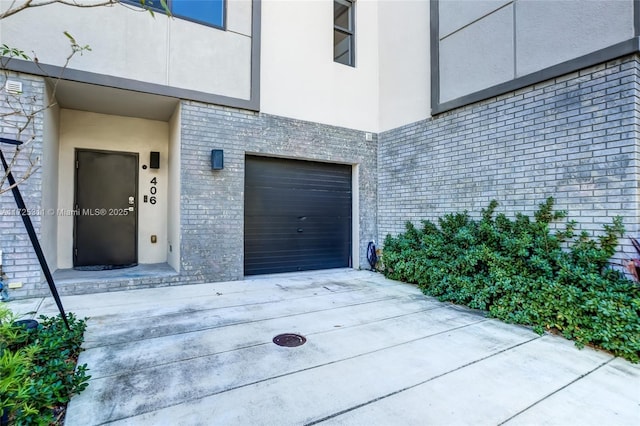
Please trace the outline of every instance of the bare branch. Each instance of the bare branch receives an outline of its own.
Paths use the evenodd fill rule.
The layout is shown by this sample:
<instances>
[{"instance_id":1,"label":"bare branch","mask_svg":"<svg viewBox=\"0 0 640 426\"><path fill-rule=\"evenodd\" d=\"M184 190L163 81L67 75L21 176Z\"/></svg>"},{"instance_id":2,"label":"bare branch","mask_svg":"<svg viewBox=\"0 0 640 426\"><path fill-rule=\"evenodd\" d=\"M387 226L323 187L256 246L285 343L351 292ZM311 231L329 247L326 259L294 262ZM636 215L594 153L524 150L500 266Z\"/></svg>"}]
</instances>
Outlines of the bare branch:
<instances>
[{"instance_id":1,"label":"bare branch","mask_svg":"<svg viewBox=\"0 0 640 426\"><path fill-rule=\"evenodd\" d=\"M14 171L15 184L4 187L9 172L0 174L0 194L9 191L14 187L24 182L39 169L39 158L33 159L33 148L30 143L35 141L35 121L37 116L53 106L54 102L39 108L35 106L38 100L33 97L24 98L21 93L15 95L7 93L4 102L5 106L9 111L0 113L3 125L14 129L16 138L24 143L15 149L8 165L8 171ZM54 100L58 85L66 69L75 55L91 49L88 45L83 46L79 44L75 38L65 31L64 35L70 40L70 52L67 56L58 76L53 77L52 97ZM25 157L26 165L26 170L20 172L18 176L15 176L15 166L20 156ZM41 67L38 61L34 60L35 65L39 67L44 75L49 75ZM28 140L24 140L25 133L32 133ZM5 80L9 77L5 68ZM15 120L7 120L11 117L15 117ZM33 127L33 131L27 131Z\"/></svg>"},{"instance_id":2,"label":"bare branch","mask_svg":"<svg viewBox=\"0 0 640 426\"><path fill-rule=\"evenodd\" d=\"M82 8L92 8L108 6L120 5L132 10L149 12L154 17L153 9L143 0L138 0L139 6L143 9L131 7L129 4L123 3L119 0L61 0L23 0L20 4L16 5L16 0L14 0L9 7L4 12L0 12L0 20L16 14L29 8L34 8L54 4L60 4L73 7ZM161 1L161 5L167 15L168 16L172 16L165 1Z\"/></svg>"},{"instance_id":3,"label":"bare branch","mask_svg":"<svg viewBox=\"0 0 640 426\"><path fill-rule=\"evenodd\" d=\"M0 19L2 19L8 16L14 15L15 14L30 7L32 0L26 0L25 2L17 6L15 6L15 0L8 9L0 14Z\"/></svg>"},{"instance_id":4,"label":"bare branch","mask_svg":"<svg viewBox=\"0 0 640 426\"><path fill-rule=\"evenodd\" d=\"M43 112L56 105L55 100L44 106L39 106L39 101L36 96L26 96L22 93L12 93L1 84L0 92L3 96L0 117L1 131L22 142L10 155L10 162L6 173L0 173L0 195L25 181L39 168L40 158L34 158L33 146L32 142L36 142L37 124L40 116ZM59 4L72 7L85 8L92 8L119 5L137 11L148 12L154 17L152 7L147 4L145 0L136 0L140 7L134 7L119 0L12 0L0 3L4 11L0 10L0 20L14 15L30 8L35 8L53 4ZM41 70L43 76L52 78L53 86L50 94L51 99L55 99L58 85L71 60L76 54L91 50L90 45L80 45L72 35L65 31L63 34L69 39L71 50L57 76L49 75L41 65L35 53L30 57L21 50L9 46L5 44L0 45L0 69L4 74L5 83L9 76L10 72L6 64L14 58L31 61ZM4 188L8 174L12 170L16 181L15 185ZM165 0L160 0L161 5L167 15L172 16Z\"/></svg>"},{"instance_id":5,"label":"bare branch","mask_svg":"<svg viewBox=\"0 0 640 426\"><path fill-rule=\"evenodd\" d=\"M120 3L120 0L100 0L85 2L74 0L24 0L22 4L15 5L15 2L6 10L0 14L0 20L16 14L28 8L32 8L44 6L56 3L81 8L92 8L106 6L112 6Z\"/></svg>"},{"instance_id":6,"label":"bare branch","mask_svg":"<svg viewBox=\"0 0 640 426\"><path fill-rule=\"evenodd\" d=\"M28 154L27 158L29 159L29 165L26 171L16 178L14 175L15 183L4 188L4 184L8 177L8 173L11 172L21 151L22 150L16 150L17 152L13 155L9 164L8 165L7 172L3 173L0 179L0 194L2 194L9 191L13 188L18 186L22 183L26 181L29 177L39 169L39 167L37 164L38 159L35 161L32 160L32 156Z\"/></svg>"}]
</instances>

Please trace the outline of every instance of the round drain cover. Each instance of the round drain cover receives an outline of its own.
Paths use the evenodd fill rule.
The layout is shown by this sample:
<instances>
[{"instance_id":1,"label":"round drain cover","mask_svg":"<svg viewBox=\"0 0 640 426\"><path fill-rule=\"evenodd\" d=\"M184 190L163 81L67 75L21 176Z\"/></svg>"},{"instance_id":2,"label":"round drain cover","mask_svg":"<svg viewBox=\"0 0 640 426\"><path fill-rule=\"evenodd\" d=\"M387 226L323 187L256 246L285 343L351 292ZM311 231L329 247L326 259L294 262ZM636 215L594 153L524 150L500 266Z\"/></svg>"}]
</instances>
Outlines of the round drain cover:
<instances>
[{"instance_id":1,"label":"round drain cover","mask_svg":"<svg viewBox=\"0 0 640 426\"><path fill-rule=\"evenodd\" d=\"M274 343L280 346L289 347L294 347L302 345L306 342L306 338L300 335L291 333L284 333L286 334L281 334L274 337L273 340Z\"/></svg>"}]
</instances>

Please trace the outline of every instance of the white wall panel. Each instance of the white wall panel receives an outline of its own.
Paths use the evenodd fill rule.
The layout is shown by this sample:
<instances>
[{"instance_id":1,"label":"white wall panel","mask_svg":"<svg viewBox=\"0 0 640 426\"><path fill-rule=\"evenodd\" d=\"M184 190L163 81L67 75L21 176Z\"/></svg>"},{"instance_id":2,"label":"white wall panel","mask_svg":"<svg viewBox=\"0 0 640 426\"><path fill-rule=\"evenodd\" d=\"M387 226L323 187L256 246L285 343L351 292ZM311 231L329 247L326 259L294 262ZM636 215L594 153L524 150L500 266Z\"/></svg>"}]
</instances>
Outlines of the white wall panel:
<instances>
[{"instance_id":1,"label":"white wall panel","mask_svg":"<svg viewBox=\"0 0 640 426\"><path fill-rule=\"evenodd\" d=\"M250 91L251 37L252 8L249 0L232 0L228 2L227 18L229 26L227 31L176 18L169 18L157 11L154 16L132 5L94 8L76 8L56 4L27 10L2 20L0 27L0 40L4 43L23 50L29 54L34 50L40 62L62 66L70 51L68 39L62 33L67 30L82 45L89 44L92 50L75 56L68 66L73 69L163 85L174 85L181 88L248 100Z\"/></svg>"},{"instance_id":2,"label":"white wall panel","mask_svg":"<svg viewBox=\"0 0 640 426\"><path fill-rule=\"evenodd\" d=\"M440 103L445 103L548 68L615 45L634 38L634 13L633 0L477 0L439 0L439 19Z\"/></svg>"},{"instance_id":3,"label":"white wall panel","mask_svg":"<svg viewBox=\"0 0 640 426\"><path fill-rule=\"evenodd\" d=\"M514 0L459 0L455 1L441 0L439 4L440 19L439 22L439 36L441 39L454 32L490 14Z\"/></svg>"},{"instance_id":4,"label":"white wall panel","mask_svg":"<svg viewBox=\"0 0 640 426\"><path fill-rule=\"evenodd\" d=\"M516 27L517 75L522 76L539 70L601 49L633 37L633 2L629 0L589 1L567 0L556 1L546 0L543 8L539 2L527 1L517 1L516 6Z\"/></svg>"},{"instance_id":5,"label":"white wall panel","mask_svg":"<svg viewBox=\"0 0 640 426\"><path fill-rule=\"evenodd\" d=\"M233 32L245 35L250 37L252 34L252 0L227 0L227 30Z\"/></svg>"},{"instance_id":6,"label":"white wall panel","mask_svg":"<svg viewBox=\"0 0 640 426\"><path fill-rule=\"evenodd\" d=\"M58 177L57 173L58 167L59 133L59 119L60 109L56 104L50 108L46 109L43 113L42 158L40 160L40 164L42 176L42 200L41 208L46 211L51 209L56 210L58 203ZM58 223L56 215L45 214L41 217L40 240L44 254L51 269L55 271L57 263L57 227ZM54 103L52 96L52 87L46 87L45 94L45 105L50 105Z\"/></svg>"},{"instance_id":7,"label":"white wall panel","mask_svg":"<svg viewBox=\"0 0 640 426\"><path fill-rule=\"evenodd\" d=\"M75 169L75 148L139 153L138 212L138 263L159 263L167 261L167 225L169 174L168 159L169 131L167 122L140 119L62 109L60 113L60 139L58 193L58 209L73 210ZM69 268L73 266L72 250L73 246L73 216L58 216L58 268ZM149 182L153 177L157 177L157 203L153 205L142 201L143 195L148 194ZM149 164L149 151L160 151L160 169L142 169L142 165ZM157 235L158 240L155 244L150 242L150 235Z\"/></svg>"},{"instance_id":8,"label":"white wall panel","mask_svg":"<svg viewBox=\"0 0 640 426\"><path fill-rule=\"evenodd\" d=\"M440 42L440 101L445 102L467 94L475 92L512 79L514 75L513 11L513 5L509 5L465 28L453 34Z\"/></svg>"},{"instance_id":9,"label":"white wall panel","mask_svg":"<svg viewBox=\"0 0 640 426\"><path fill-rule=\"evenodd\" d=\"M261 111L266 113L362 130L375 131L378 127L378 10L377 1L361 0L356 2L356 67L350 67L333 61L333 2L309 0L265 0L262 5L261 72Z\"/></svg>"},{"instance_id":10,"label":"white wall panel","mask_svg":"<svg viewBox=\"0 0 640 426\"><path fill-rule=\"evenodd\" d=\"M181 108L179 105L175 111L169 122L169 147L168 162L169 180L168 185L167 236L167 263L174 268L176 272L180 272L181 266L180 262L181 244L181 223L180 219L181 203L181 188L181 157L180 153L181 139Z\"/></svg>"},{"instance_id":11,"label":"white wall panel","mask_svg":"<svg viewBox=\"0 0 640 426\"><path fill-rule=\"evenodd\" d=\"M380 98L379 102L380 114L379 130L384 131L430 117L430 57L429 28L430 4L426 1L398 0L390 1L379 2L379 84Z\"/></svg>"},{"instance_id":12,"label":"white wall panel","mask_svg":"<svg viewBox=\"0 0 640 426\"><path fill-rule=\"evenodd\" d=\"M205 92L244 99L250 98L251 76L251 38L237 33L225 32L202 25L195 25L188 21L175 19L170 22L169 42L168 73L169 77L168 82L170 86L188 89L195 89Z\"/></svg>"},{"instance_id":13,"label":"white wall panel","mask_svg":"<svg viewBox=\"0 0 640 426\"><path fill-rule=\"evenodd\" d=\"M58 5L51 5L27 10L3 20L0 29L0 35L2 42L21 49L30 54L34 51L40 62L62 66L70 50L70 43L62 31L67 31L82 45L90 45L91 51L76 55L69 64L70 68L161 84L166 83L167 73L167 18L158 14L153 18L147 13L137 12L120 6L99 8L81 9Z\"/></svg>"}]
</instances>

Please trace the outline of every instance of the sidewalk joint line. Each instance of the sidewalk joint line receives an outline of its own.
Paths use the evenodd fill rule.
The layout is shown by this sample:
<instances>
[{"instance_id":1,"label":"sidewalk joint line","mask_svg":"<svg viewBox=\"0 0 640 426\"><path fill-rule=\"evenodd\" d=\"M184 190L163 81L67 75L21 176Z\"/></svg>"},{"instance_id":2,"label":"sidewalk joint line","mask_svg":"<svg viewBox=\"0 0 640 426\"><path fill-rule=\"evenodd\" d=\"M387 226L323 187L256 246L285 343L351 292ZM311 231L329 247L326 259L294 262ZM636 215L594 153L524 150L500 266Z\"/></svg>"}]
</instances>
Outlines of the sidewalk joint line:
<instances>
[{"instance_id":1,"label":"sidewalk joint line","mask_svg":"<svg viewBox=\"0 0 640 426\"><path fill-rule=\"evenodd\" d=\"M277 303L285 301L290 301L308 298L323 297L331 296L331 294L323 293L324 294L313 293L315 294L282 299L262 301L260 302L247 303L232 305L228 305L209 308L199 309L190 313L201 312L214 311L219 309L236 308L250 306L271 304L272 303ZM155 318L175 316L184 315L184 312L177 311L165 314L155 315L142 315L141 318ZM111 324L115 324L132 321L130 316L125 320L115 321ZM358 291L358 289L343 290L345 291L335 292L340 294ZM104 315L107 316L121 316L118 314ZM90 319L102 318L99 316L97 317L90 317ZM149 310L158 310L152 308Z\"/></svg>"},{"instance_id":2,"label":"sidewalk joint line","mask_svg":"<svg viewBox=\"0 0 640 426\"><path fill-rule=\"evenodd\" d=\"M283 315L274 317L269 317L255 320L245 321L195 329L191 329L170 334L160 335L148 337L142 337L136 340L130 340L113 343L100 344L95 346L91 346L85 349L87 350L104 347L123 345L133 342L138 342L171 336L179 335L208 330L210 330L232 326L253 323L268 320L300 315L310 313L320 312L349 307L390 300L397 299L396 296L379 299L375 299L367 301L349 304L336 307L327 308L314 311L309 311L292 314ZM249 305L240 305L238 306L229 306L224 308L234 308L244 306L251 306ZM200 312L209 311L207 310L197 311ZM294 299L286 299L288 301ZM222 308L215 308L218 309L224 309Z\"/></svg>"},{"instance_id":3,"label":"sidewalk joint line","mask_svg":"<svg viewBox=\"0 0 640 426\"><path fill-rule=\"evenodd\" d=\"M333 361L277 375L232 387L208 394L199 396L193 399L202 399L210 397L272 380L288 376L342 362L400 346L446 333L488 321L486 318L478 321L456 327L404 342L392 345ZM133 415L112 419L101 423L95 426L101 426L106 425L112 422L132 418L152 412L182 404L185 401L180 401L162 407L144 412L137 413ZM502 350L494 354L464 365L458 368L463 368L489 357L511 349L533 340L540 338L539 336L532 339ZM337 415L344 414L341 412L325 418L321 420L306 424L305 425L312 425L331 418ZM424 381L424 383L449 373L449 371ZM365 403L343 412L347 412L369 403ZM386 397L390 394L371 401L372 402ZM418 384L402 390L405 390L420 385ZM458 370L456 369L450 371L450 372ZM393 394L401 392L397 391Z\"/></svg>"},{"instance_id":4,"label":"sidewalk joint line","mask_svg":"<svg viewBox=\"0 0 640 426\"><path fill-rule=\"evenodd\" d=\"M379 401L419 386L472 365L493 357L505 352L539 339L542 336L538 336L533 338L501 350L465 364L451 370L447 371L423 381L389 393L365 402L340 411L314 421L305 424L304 426L310 426L318 424L342 415Z\"/></svg>"},{"instance_id":5,"label":"sidewalk joint line","mask_svg":"<svg viewBox=\"0 0 640 426\"><path fill-rule=\"evenodd\" d=\"M561 391L594 372L612 361L617 358L614 357L608 360L607 360L599 365L593 369L579 376L573 380L550 393L523 409L511 416L505 420L497 424L497 426L500 426L505 424L547 399L553 395Z\"/></svg>"},{"instance_id":6,"label":"sidewalk joint line","mask_svg":"<svg viewBox=\"0 0 640 426\"><path fill-rule=\"evenodd\" d=\"M336 332L357 327L361 327L406 316L413 315L433 310L442 309L441 307L433 307L403 314L385 317L372 321L331 329L305 334L306 336L310 336L329 333ZM164 363L156 364L146 367L140 367L136 370L146 370L192 360L200 358L204 358L246 349L273 344L269 341L240 347L213 353L186 358ZM235 323L213 328L216 329L231 326L241 325L302 315L319 312L335 310L341 308L331 308L318 311L311 311L295 314L258 320L249 321L241 323ZM98 380L106 378L132 374L132 371L123 372L96 377L90 380ZM203 329L181 334L187 334L193 332L210 330L212 329ZM384 299L372 302L362 303L357 305L384 301ZM127 342L109 346L126 345ZM356 305L350 305L343 308L350 308ZM166 336L159 336L157 338L168 337Z\"/></svg>"}]
</instances>

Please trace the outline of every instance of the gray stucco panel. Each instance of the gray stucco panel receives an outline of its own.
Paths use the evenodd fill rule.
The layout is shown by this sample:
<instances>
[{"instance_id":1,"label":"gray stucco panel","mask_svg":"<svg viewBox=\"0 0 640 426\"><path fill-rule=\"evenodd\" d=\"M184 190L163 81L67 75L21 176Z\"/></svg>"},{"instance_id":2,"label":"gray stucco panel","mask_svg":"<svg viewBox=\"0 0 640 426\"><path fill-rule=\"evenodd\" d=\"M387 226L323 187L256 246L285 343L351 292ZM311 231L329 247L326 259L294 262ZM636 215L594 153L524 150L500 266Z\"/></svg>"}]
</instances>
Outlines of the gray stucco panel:
<instances>
[{"instance_id":1,"label":"gray stucco panel","mask_svg":"<svg viewBox=\"0 0 640 426\"><path fill-rule=\"evenodd\" d=\"M514 75L513 5L509 5L446 38L440 42L440 101L444 102L510 80Z\"/></svg>"},{"instance_id":2,"label":"gray stucco panel","mask_svg":"<svg viewBox=\"0 0 640 426\"><path fill-rule=\"evenodd\" d=\"M584 55L634 37L633 0L601 1L588 1L564 0L548 2L550 7L541 7L537 2L521 1L515 3L516 21L516 64L517 76L522 76L559 63Z\"/></svg>"},{"instance_id":3,"label":"gray stucco panel","mask_svg":"<svg viewBox=\"0 0 640 426\"><path fill-rule=\"evenodd\" d=\"M493 12L507 4L514 2L511 0L460 0L458 1L444 1L440 2L440 8L439 37L441 39L456 31Z\"/></svg>"}]
</instances>

